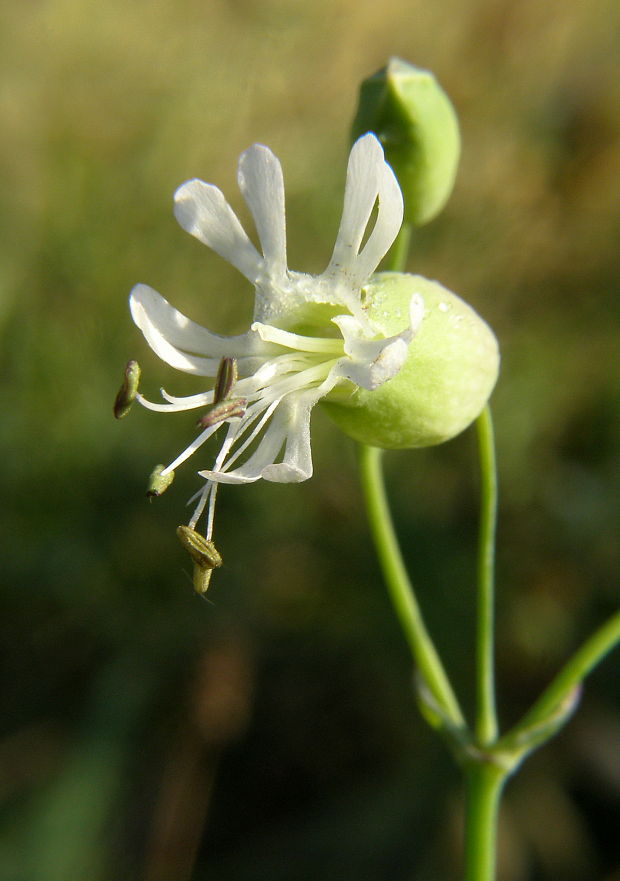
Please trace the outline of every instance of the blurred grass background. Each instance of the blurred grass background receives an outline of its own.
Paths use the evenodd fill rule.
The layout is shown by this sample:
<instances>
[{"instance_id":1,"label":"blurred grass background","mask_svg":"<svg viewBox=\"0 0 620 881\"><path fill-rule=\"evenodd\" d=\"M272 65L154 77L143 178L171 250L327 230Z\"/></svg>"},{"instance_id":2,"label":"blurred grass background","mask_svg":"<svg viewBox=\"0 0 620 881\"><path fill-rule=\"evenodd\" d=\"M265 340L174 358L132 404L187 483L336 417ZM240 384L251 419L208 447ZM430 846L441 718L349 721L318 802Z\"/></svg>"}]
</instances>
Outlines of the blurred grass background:
<instances>
[{"instance_id":1,"label":"blurred grass background","mask_svg":"<svg viewBox=\"0 0 620 881\"><path fill-rule=\"evenodd\" d=\"M179 1L31 0L0 5L0 240L2 584L1 881L349 881L431 881L459 876L459 778L413 708L410 662L380 581L360 506L353 446L317 412L314 419L315 478L300 486L227 487L221 494L216 535L227 565L213 580L209 605L192 596L188 563L173 533L195 484L193 462L158 504L145 503L145 480L155 462L168 461L192 434L192 414L165 418L141 410L117 425L110 409L127 357L140 359L151 398L161 383L174 392L197 388L152 357L129 318L125 299L134 282L148 282L197 320L223 333L246 327L252 302L243 278L175 226L171 192L193 175L217 183L243 215L235 182L236 156L255 140L269 144L285 165L291 267L318 272L329 258L339 219L349 132L359 82L395 54L434 71L456 105L462 124L464 155L454 196L440 219L418 233L409 268L445 283L470 301L496 329L503 351L503 373L494 398L502 487L499 565L498 648L502 719L510 723L538 693L567 655L618 604L620 468L619 265L620 211L620 11L614 0L445 0ZM578 716L552 745L533 757L508 789L502 827L501 881L620 879L620 662L614 655L589 681ZM475 450L470 432L442 448L387 456L387 469L399 530L428 621L465 700L471 700L473 547L476 531Z\"/></svg>"}]
</instances>

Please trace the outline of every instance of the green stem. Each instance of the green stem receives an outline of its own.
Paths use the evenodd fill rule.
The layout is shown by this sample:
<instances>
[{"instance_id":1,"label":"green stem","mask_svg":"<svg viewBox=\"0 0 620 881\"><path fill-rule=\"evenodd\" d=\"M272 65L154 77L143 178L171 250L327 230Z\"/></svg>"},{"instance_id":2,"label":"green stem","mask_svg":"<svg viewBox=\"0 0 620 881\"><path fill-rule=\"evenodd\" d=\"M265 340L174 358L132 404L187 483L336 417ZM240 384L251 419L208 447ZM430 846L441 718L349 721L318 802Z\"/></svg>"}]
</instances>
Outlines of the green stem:
<instances>
[{"instance_id":1,"label":"green stem","mask_svg":"<svg viewBox=\"0 0 620 881\"><path fill-rule=\"evenodd\" d=\"M386 267L387 271L400 272L404 272L406 266L413 229L411 224L404 222L391 248L386 261Z\"/></svg>"},{"instance_id":2,"label":"green stem","mask_svg":"<svg viewBox=\"0 0 620 881\"><path fill-rule=\"evenodd\" d=\"M615 647L620 643L620 611L618 611L593 634L586 641L569 660L519 723L502 739L509 742L512 738L544 721L562 705L581 684L584 679L601 660Z\"/></svg>"},{"instance_id":3,"label":"green stem","mask_svg":"<svg viewBox=\"0 0 620 881\"><path fill-rule=\"evenodd\" d=\"M371 530L384 576L392 602L412 652L414 659L427 686L445 716L454 726L461 728L464 724L463 716L435 647L427 631L401 555L387 501L381 467L381 450L361 444L360 458L361 478Z\"/></svg>"},{"instance_id":4,"label":"green stem","mask_svg":"<svg viewBox=\"0 0 620 881\"><path fill-rule=\"evenodd\" d=\"M477 704L476 735L480 745L491 744L497 737L497 723L495 693L494 658L494 586L495 542L497 507L497 481L493 427L490 409L487 404L476 422L481 480L481 500L478 555L476 666Z\"/></svg>"},{"instance_id":5,"label":"green stem","mask_svg":"<svg viewBox=\"0 0 620 881\"><path fill-rule=\"evenodd\" d=\"M496 874L496 858L497 830L499 806L502 790L506 777L506 772L490 762L482 760L466 768L465 842L465 881L494 881Z\"/></svg>"}]
</instances>

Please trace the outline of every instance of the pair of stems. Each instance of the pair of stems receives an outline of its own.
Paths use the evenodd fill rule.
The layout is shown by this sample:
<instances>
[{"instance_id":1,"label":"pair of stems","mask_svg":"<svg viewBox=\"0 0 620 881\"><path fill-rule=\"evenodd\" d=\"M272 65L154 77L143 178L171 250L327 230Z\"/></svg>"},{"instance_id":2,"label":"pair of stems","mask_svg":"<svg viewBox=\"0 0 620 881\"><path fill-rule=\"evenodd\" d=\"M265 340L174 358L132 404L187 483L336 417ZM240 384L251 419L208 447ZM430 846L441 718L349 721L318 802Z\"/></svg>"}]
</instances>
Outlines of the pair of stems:
<instances>
[{"instance_id":1,"label":"pair of stems","mask_svg":"<svg viewBox=\"0 0 620 881\"><path fill-rule=\"evenodd\" d=\"M433 641L428 632L402 557L389 509L382 473L382 450L362 445L360 453L361 478L371 530L390 596L423 684L423 703L434 718L433 724L443 729L465 774L465 881L495 881L496 835L499 803L505 782L528 754L555 734L575 709L584 679L620 641L620 611L616 612L590 636L572 656L522 718L509 732L499 737L497 723L494 678L494 559L497 494L492 424L488 406L477 420L477 428L481 473L481 503L477 590L476 688L477 702L474 734L470 731Z\"/></svg>"},{"instance_id":2,"label":"pair of stems","mask_svg":"<svg viewBox=\"0 0 620 881\"><path fill-rule=\"evenodd\" d=\"M476 675L477 687L476 751L463 750L461 755L466 776L465 881L490 881L494 878L497 814L501 790L507 771L484 754L484 747L494 744L497 734L494 681L493 614L493 585L496 488L490 413L486 408L478 422L481 456L486 477L482 484L483 508L479 546ZM425 690L428 694L427 705L435 709L439 724L455 734L456 753L459 754L459 742L467 743L467 727L464 716L434 644L427 630L400 551L388 505L381 465L382 451L364 445L360 452L361 477L371 529L389 593L410 648Z\"/></svg>"},{"instance_id":3,"label":"pair of stems","mask_svg":"<svg viewBox=\"0 0 620 881\"><path fill-rule=\"evenodd\" d=\"M498 735L494 666L494 581L497 504L497 480L494 435L490 410L487 404L476 421L481 495L478 553L476 613L476 707L473 733L469 728L432 639L427 630L401 554L390 513L383 480L380 450L362 445L360 455L361 478L371 530L389 593L419 673L421 706L427 719L444 733L463 769L465 781L464 881L494 881L496 874L496 842L499 805L505 782L527 754L558 731L575 708L583 679L620 640L620 610L599 628L570 659L519 723L503 737ZM404 225L391 252L388 269L402 272L406 262L412 227Z\"/></svg>"}]
</instances>

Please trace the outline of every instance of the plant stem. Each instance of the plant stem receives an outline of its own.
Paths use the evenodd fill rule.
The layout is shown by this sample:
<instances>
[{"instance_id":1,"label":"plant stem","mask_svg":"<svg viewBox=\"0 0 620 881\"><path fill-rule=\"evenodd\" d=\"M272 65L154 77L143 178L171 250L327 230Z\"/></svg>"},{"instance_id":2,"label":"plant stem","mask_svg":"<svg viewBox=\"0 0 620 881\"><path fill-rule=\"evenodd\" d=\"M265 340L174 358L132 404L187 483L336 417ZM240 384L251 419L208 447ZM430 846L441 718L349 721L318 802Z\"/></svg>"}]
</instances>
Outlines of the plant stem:
<instances>
[{"instance_id":1,"label":"plant stem","mask_svg":"<svg viewBox=\"0 0 620 881\"><path fill-rule=\"evenodd\" d=\"M493 425L488 403L476 421L481 481L481 499L478 556L477 609L476 665L477 704L476 735L479 744L483 746L494 742L497 737L497 722L495 698L494 653L494 584L495 542L497 507L497 482Z\"/></svg>"},{"instance_id":2,"label":"plant stem","mask_svg":"<svg viewBox=\"0 0 620 881\"><path fill-rule=\"evenodd\" d=\"M591 635L563 667L540 697L536 701L520 722L505 737L506 742L544 721L579 687L584 679L599 662L615 647L620 643L620 611L618 611L596 631Z\"/></svg>"},{"instance_id":3,"label":"plant stem","mask_svg":"<svg viewBox=\"0 0 620 881\"><path fill-rule=\"evenodd\" d=\"M478 557L477 596L476 679L477 702L476 735L478 753L469 757L464 764L466 779L465 832L465 881L494 881L495 875L498 808L507 771L493 762L492 756L483 754L482 748L493 745L497 739L494 670L494 573L497 502L497 480L493 428L488 404L477 420L477 428L481 484L481 500ZM463 715L435 647L426 629L417 600L402 559L387 501L381 467L380 450L362 445L360 454L363 486L371 529L390 596L417 665L442 715L460 731L467 731ZM386 262L390 271L404 271L412 232L411 225L404 224Z\"/></svg>"},{"instance_id":4,"label":"plant stem","mask_svg":"<svg viewBox=\"0 0 620 881\"><path fill-rule=\"evenodd\" d=\"M387 270L395 272L404 272L408 256L412 234L412 225L408 223L403 223L395 241L391 248L386 261Z\"/></svg>"},{"instance_id":5,"label":"plant stem","mask_svg":"<svg viewBox=\"0 0 620 881\"><path fill-rule=\"evenodd\" d=\"M396 537L386 497L381 464L381 450L361 444L360 456L361 478L371 530L384 576L391 599L417 665L427 686L445 715L454 726L462 727L464 723L463 716L438 654L425 626L418 603L407 573Z\"/></svg>"},{"instance_id":6,"label":"plant stem","mask_svg":"<svg viewBox=\"0 0 620 881\"><path fill-rule=\"evenodd\" d=\"M503 786L507 776L505 771L491 762L483 760L469 765L466 769L465 840L465 881L494 881L496 873L497 830L499 805Z\"/></svg>"},{"instance_id":7,"label":"plant stem","mask_svg":"<svg viewBox=\"0 0 620 881\"><path fill-rule=\"evenodd\" d=\"M477 710L476 715L476 756L472 755L465 767L466 797L465 810L465 881L494 881L496 868L496 846L498 813L501 794L507 771L493 761L493 757L483 752L485 746L492 746L497 740L497 724L494 673L494 580L497 507L497 479L493 428L490 410L488 404L478 418L476 423L480 472L480 489L481 493L478 556L477 590L476 671Z\"/></svg>"}]
</instances>

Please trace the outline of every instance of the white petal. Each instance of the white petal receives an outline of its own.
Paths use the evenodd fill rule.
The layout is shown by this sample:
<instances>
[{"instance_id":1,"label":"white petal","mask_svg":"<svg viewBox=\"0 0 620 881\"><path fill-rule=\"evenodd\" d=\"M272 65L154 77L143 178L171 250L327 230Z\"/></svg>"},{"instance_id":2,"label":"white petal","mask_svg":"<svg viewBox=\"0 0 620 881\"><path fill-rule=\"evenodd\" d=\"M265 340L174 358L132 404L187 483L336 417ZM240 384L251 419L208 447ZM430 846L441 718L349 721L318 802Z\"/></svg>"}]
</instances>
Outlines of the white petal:
<instances>
[{"instance_id":1,"label":"white petal","mask_svg":"<svg viewBox=\"0 0 620 881\"><path fill-rule=\"evenodd\" d=\"M402 225L404 207L402 194L397 180L390 166L383 162L379 177L378 199L379 203L376 221L373 229L355 264L354 272L358 285L362 285L373 273L393 243Z\"/></svg>"},{"instance_id":2,"label":"white petal","mask_svg":"<svg viewBox=\"0 0 620 881\"><path fill-rule=\"evenodd\" d=\"M352 148L348 165L343 214L333 254L324 275L340 280L351 289L358 289L373 272L393 242L402 223L403 211L402 194L394 174L385 161L380 142L370 133L358 139ZM360 246L374 206L378 198L379 204L376 221L370 237L360 253Z\"/></svg>"},{"instance_id":3,"label":"white petal","mask_svg":"<svg viewBox=\"0 0 620 881\"><path fill-rule=\"evenodd\" d=\"M262 472L263 479L275 482L300 482L310 478L313 472L311 449L310 420L312 410L319 400L329 393L341 377L335 366L318 387L286 397L276 412L276 418L283 418L286 424L285 448L282 460L266 466Z\"/></svg>"},{"instance_id":4,"label":"white petal","mask_svg":"<svg viewBox=\"0 0 620 881\"><path fill-rule=\"evenodd\" d=\"M341 359L336 369L340 375L369 390L373 390L394 377L401 369L407 357L409 345L420 325L424 314L424 305L422 297L415 293L410 300L409 311L409 325L401 332L391 337L375 340L366 338L358 321L352 316L346 315L338 316L332 320L341 330L344 340L344 349L349 358Z\"/></svg>"},{"instance_id":5,"label":"white petal","mask_svg":"<svg viewBox=\"0 0 620 881\"><path fill-rule=\"evenodd\" d=\"M274 154L265 145L255 144L240 156L238 171L238 181L240 189L252 213L265 259L265 268L270 277L278 277L286 273L286 237L284 184L281 166Z\"/></svg>"},{"instance_id":6,"label":"white petal","mask_svg":"<svg viewBox=\"0 0 620 881\"><path fill-rule=\"evenodd\" d=\"M206 244L234 266L248 279L254 284L259 277L263 267L263 260L243 229L235 214L219 189L198 179L194 179L182 184L175 193L175 215L180 225L188 232Z\"/></svg>"},{"instance_id":7,"label":"white petal","mask_svg":"<svg viewBox=\"0 0 620 881\"><path fill-rule=\"evenodd\" d=\"M273 463L263 469L262 476L265 480L276 482L301 482L311 477L313 472L310 438L310 417L312 406L316 403L314 399L310 402L305 395L297 395L282 403L280 409L287 425L284 454L280 463Z\"/></svg>"},{"instance_id":8,"label":"white petal","mask_svg":"<svg viewBox=\"0 0 620 881\"><path fill-rule=\"evenodd\" d=\"M244 334L228 337L221 336L211 332L194 322L170 305L168 301L150 287L140 284L134 287L130 296L130 309L134 321L143 333L148 343L158 356L172 366L186 372L210 376L216 375L221 357L234 357L238 359L238 368L241 375L253 372L264 361L264 357L275 348L262 341L257 333L251 330Z\"/></svg>"},{"instance_id":9,"label":"white petal","mask_svg":"<svg viewBox=\"0 0 620 881\"><path fill-rule=\"evenodd\" d=\"M263 470L262 477L266 480L277 482L300 482L310 478L313 472L311 449L310 420L312 410L316 403L330 391L338 381L340 377L336 369L332 369L327 377L319 387L290 397L283 404L289 408L287 416L289 427L286 437L285 452L281 463L274 463Z\"/></svg>"},{"instance_id":10,"label":"white petal","mask_svg":"<svg viewBox=\"0 0 620 881\"><path fill-rule=\"evenodd\" d=\"M365 347L367 351L363 353L365 357L360 357L359 360L343 359L339 362L338 371L341 376L350 380L361 387L372 391L395 376L401 369L406 359L408 351L408 346L403 340L399 339L386 346L384 345L377 350L369 340Z\"/></svg>"},{"instance_id":11,"label":"white petal","mask_svg":"<svg viewBox=\"0 0 620 881\"><path fill-rule=\"evenodd\" d=\"M357 140L350 153L348 164L342 217L332 257L324 275L346 275L351 271L357 257L364 233L377 197L379 169L384 160L381 146L374 135L369 134Z\"/></svg>"},{"instance_id":12,"label":"white petal","mask_svg":"<svg viewBox=\"0 0 620 881\"><path fill-rule=\"evenodd\" d=\"M200 471L200 475L219 483L248 483L258 481L263 475L263 470L274 462L283 446L286 438L286 427L282 412L278 408L253 454L248 459L244 464L237 469L229 472L225 470L215 471Z\"/></svg>"},{"instance_id":13,"label":"white petal","mask_svg":"<svg viewBox=\"0 0 620 881\"><path fill-rule=\"evenodd\" d=\"M252 456L240 467L232 471L201 471L201 475L216 482L231 483L250 483L262 478L274 482L301 482L311 477L313 472L310 437L310 417L313 406L331 390L341 377L335 367L318 387L299 393L293 393L277 404L272 419ZM276 461L283 447L282 461Z\"/></svg>"}]
</instances>

